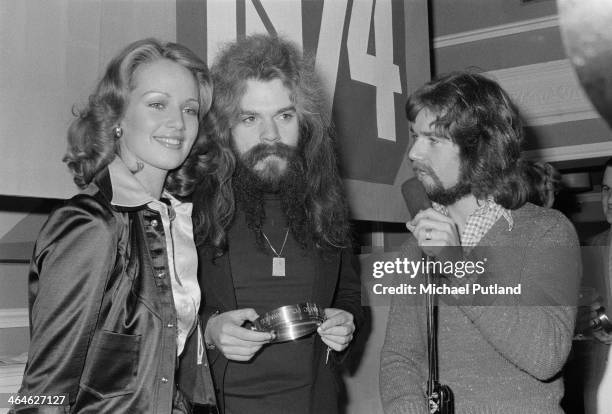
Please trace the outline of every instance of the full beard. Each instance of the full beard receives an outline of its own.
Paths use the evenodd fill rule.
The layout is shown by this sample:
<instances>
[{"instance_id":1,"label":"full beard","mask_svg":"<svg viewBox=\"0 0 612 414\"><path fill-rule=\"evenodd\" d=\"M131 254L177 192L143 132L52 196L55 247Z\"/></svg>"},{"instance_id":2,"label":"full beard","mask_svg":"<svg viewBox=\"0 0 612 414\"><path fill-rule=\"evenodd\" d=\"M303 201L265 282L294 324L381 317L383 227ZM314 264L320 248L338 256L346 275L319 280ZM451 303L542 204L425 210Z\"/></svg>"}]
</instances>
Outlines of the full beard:
<instances>
[{"instance_id":1,"label":"full beard","mask_svg":"<svg viewBox=\"0 0 612 414\"><path fill-rule=\"evenodd\" d=\"M265 206L265 194L276 194L280 200L283 213L286 218L294 238L304 247L306 243L306 235L309 235L305 209L306 195L305 190L306 184L304 164L296 149L280 144L273 146L259 144L239 158L233 180L233 185L238 206L245 214L247 225L253 232L260 248L264 248L264 243L261 230L266 217ZM270 156L270 154L286 162L286 167L282 172L278 169L276 160L271 160L269 164L262 169L254 170L255 165Z\"/></svg>"},{"instance_id":2,"label":"full beard","mask_svg":"<svg viewBox=\"0 0 612 414\"><path fill-rule=\"evenodd\" d=\"M470 182L463 171L460 172L458 183L448 188L444 188L443 184L435 172L430 167L423 165L419 165L419 169L423 171L433 180L433 184L421 181L430 200L438 204L446 206L453 205L462 198L471 193L471 186Z\"/></svg>"},{"instance_id":3,"label":"full beard","mask_svg":"<svg viewBox=\"0 0 612 414\"><path fill-rule=\"evenodd\" d=\"M295 168L295 162L297 150L282 143L272 145L258 144L245 153L240 156L237 164L237 178L248 180L248 184L252 185L257 191L269 193L274 193L278 192L286 179L290 177L292 173L291 168Z\"/></svg>"}]
</instances>

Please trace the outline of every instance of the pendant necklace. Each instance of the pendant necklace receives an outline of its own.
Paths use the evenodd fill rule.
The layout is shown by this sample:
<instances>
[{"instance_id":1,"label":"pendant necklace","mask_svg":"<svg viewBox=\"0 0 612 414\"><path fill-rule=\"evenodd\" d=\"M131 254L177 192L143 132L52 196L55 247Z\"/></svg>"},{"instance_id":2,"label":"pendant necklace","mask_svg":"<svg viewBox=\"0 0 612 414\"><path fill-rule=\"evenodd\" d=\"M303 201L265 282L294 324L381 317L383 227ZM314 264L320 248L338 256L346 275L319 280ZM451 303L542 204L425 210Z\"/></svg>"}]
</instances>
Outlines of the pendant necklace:
<instances>
[{"instance_id":1,"label":"pendant necklace","mask_svg":"<svg viewBox=\"0 0 612 414\"><path fill-rule=\"evenodd\" d=\"M271 243L266 235L262 230L261 232L266 241L276 257L273 257L272 264L272 277L285 277L285 258L281 256L285 246L288 236L289 228L287 228L283 243L281 248L278 253Z\"/></svg>"}]
</instances>

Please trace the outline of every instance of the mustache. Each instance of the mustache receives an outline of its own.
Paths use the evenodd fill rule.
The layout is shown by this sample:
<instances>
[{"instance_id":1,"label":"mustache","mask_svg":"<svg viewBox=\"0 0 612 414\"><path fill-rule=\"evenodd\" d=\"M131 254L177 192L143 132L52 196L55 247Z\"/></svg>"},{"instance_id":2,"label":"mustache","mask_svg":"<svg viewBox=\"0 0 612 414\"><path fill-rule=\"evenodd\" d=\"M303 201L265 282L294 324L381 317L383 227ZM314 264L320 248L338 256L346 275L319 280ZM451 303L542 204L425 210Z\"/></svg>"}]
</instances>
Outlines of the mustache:
<instances>
[{"instance_id":1,"label":"mustache","mask_svg":"<svg viewBox=\"0 0 612 414\"><path fill-rule=\"evenodd\" d=\"M436 176L435 172L433 170L430 166L414 161L412 164L413 170L420 170L430 175L435 176Z\"/></svg>"},{"instance_id":2,"label":"mustache","mask_svg":"<svg viewBox=\"0 0 612 414\"><path fill-rule=\"evenodd\" d=\"M270 144L258 144L242 155L241 160L246 166L251 167L255 166L260 160L272 155L289 160L295 155L296 149L283 143Z\"/></svg>"}]
</instances>

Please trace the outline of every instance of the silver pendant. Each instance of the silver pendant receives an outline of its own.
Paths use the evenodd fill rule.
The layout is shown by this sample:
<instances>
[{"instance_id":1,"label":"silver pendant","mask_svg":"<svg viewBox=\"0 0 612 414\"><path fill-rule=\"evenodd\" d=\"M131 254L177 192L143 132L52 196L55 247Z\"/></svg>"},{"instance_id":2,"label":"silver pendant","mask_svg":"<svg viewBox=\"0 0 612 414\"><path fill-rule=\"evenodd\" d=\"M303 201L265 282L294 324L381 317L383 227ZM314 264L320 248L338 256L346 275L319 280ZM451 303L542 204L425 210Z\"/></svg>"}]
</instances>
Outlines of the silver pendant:
<instances>
[{"instance_id":1,"label":"silver pendant","mask_svg":"<svg viewBox=\"0 0 612 414\"><path fill-rule=\"evenodd\" d=\"M285 277L285 258L283 257L273 257L272 268L272 276L277 277Z\"/></svg>"}]
</instances>

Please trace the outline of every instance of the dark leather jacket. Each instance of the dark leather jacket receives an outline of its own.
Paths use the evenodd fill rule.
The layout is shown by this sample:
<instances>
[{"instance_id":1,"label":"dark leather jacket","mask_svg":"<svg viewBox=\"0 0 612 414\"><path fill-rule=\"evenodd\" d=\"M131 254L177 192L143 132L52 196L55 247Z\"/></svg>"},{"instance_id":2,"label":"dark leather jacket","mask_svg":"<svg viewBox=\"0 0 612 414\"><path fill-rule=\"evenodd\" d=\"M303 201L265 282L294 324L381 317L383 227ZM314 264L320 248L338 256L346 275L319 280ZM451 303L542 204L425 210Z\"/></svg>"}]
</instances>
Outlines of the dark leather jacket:
<instances>
[{"instance_id":1,"label":"dark leather jacket","mask_svg":"<svg viewBox=\"0 0 612 414\"><path fill-rule=\"evenodd\" d=\"M29 275L29 290L31 341L28 359L20 394L67 394L70 407L58 408L58 412L127 413L171 413L175 388L175 374L179 364L190 365L186 382L178 385L194 400L201 403L212 403L210 395L204 394L211 379L205 356L196 370L198 352L193 352L198 331L192 334L180 359L176 351L176 314L168 268L164 231L159 213L144 206L133 208L119 207L111 204L113 193L109 171L106 167L83 193L76 196L53 212L41 232L37 241ZM17 408L16 412L37 412L35 408Z\"/></svg>"}]
</instances>

